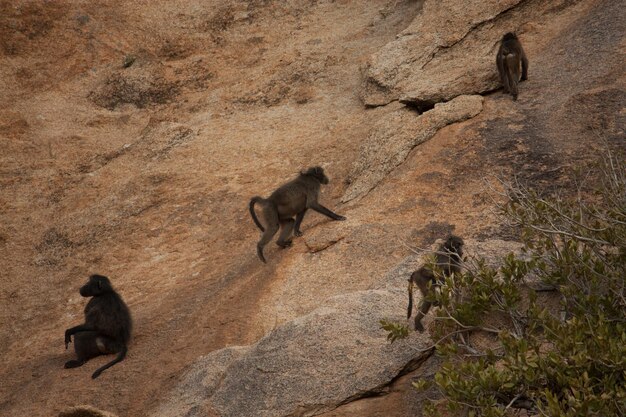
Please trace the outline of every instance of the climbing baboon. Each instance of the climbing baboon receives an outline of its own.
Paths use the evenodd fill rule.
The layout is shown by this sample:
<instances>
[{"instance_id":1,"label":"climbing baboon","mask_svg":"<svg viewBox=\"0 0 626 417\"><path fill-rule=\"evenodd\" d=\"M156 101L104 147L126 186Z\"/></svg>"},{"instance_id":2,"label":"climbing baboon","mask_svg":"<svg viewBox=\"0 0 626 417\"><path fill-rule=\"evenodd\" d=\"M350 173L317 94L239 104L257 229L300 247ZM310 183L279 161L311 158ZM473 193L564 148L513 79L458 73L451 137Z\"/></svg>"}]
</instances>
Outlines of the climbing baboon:
<instances>
[{"instance_id":1,"label":"climbing baboon","mask_svg":"<svg viewBox=\"0 0 626 417\"><path fill-rule=\"evenodd\" d=\"M262 261L266 262L263 252L263 248L273 238L280 226L281 232L276 243L283 248L290 246L292 242L291 235L293 230L294 236L301 236L300 226L305 214L309 208L329 217L334 220L346 220L344 216L339 215L319 204L318 199L321 184L328 184L329 180L321 167L312 167L300 173L298 177L281 186L266 199L257 196L252 198L249 205L249 209L253 220L263 234L257 245L257 254ZM263 218L267 228L265 229L256 216L254 209L256 203L262 204Z\"/></svg>"},{"instance_id":2,"label":"climbing baboon","mask_svg":"<svg viewBox=\"0 0 626 417\"><path fill-rule=\"evenodd\" d=\"M527 80L528 60L523 49L520 41L514 33L508 32L503 37L497 55L496 61L500 79L506 92L512 94L514 100L517 100L518 92L518 83L520 79L520 64L521 66L521 81Z\"/></svg>"},{"instance_id":3,"label":"climbing baboon","mask_svg":"<svg viewBox=\"0 0 626 417\"><path fill-rule=\"evenodd\" d=\"M128 308L122 299L112 287L108 278L101 275L91 275L88 282L79 289L82 297L91 297L84 310L85 318L85 323L65 330L65 344L66 350L71 340L71 336L74 335L74 348L78 359L65 362L65 368L79 367L92 358L100 355L118 353L117 357L107 364L99 368L92 374L92 378L96 378L106 369L123 360L127 352L127 347L130 337L132 326L132 319Z\"/></svg>"},{"instance_id":4,"label":"climbing baboon","mask_svg":"<svg viewBox=\"0 0 626 417\"><path fill-rule=\"evenodd\" d=\"M408 320L411 315L413 307L413 286L416 284L422 294L422 299L415 318L415 330L423 332L424 328L421 322L422 318L426 315L434 303L428 300L431 291L441 284L442 278L438 271L434 271L426 266L423 266L411 274L408 287L409 301L407 315ZM454 273L459 273L461 265L463 253L462 248L464 244L463 239L457 236L451 235L439 248L436 255L436 266L441 272L443 278L448 277Z\"/></svg>"}]
</instances>

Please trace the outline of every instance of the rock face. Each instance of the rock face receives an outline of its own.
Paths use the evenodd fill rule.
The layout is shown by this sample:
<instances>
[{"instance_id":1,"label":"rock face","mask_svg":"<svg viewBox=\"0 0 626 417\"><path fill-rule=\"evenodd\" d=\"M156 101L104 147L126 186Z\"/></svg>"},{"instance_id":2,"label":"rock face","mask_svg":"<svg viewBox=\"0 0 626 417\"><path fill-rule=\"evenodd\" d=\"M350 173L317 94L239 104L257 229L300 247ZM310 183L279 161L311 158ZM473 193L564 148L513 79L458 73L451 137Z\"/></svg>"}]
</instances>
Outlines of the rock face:
<instances>
[{"instance_id":1,"label":"rock face","mask_svg":"<svg viewBox=\"0 0 626 417\"><path fill-rule=\"evenodd\" d=\"M349 177L350 185L342 198L343 203L365 194L373 188L392 170L403 162L411 150L417 145L431 138L438 130L447 125L474 117L482 110L483 96L473 96L459 96L449 102L436 104L434 108L418 116L415 112L407 108L396 111L380 120L376 125L374 130L361 146L358 158L355 162Z\"/></svg>"},{"instance_id":2,"label":"rock face","mask_svg":"<svg viewBox=\"0 0 626 417\"><path fill-rule=\"evenodd\" d=\"M378 321L384 317L401 318L405 300L404 288L357 292L329 299L313 312L280 326L249 348L227 348L210 354L197 361L168 401L159 409L156 415L166 417L195 415L190 410L199 410L209 401L214 412L222 417L309 415L332 409L344 402L383 390L385 385L422 357L420 350L429 345L428 336L415 334L404 340L389 345Z\"/></svg>"},{"instance_id":3,"label":"rock face","mask_svg":"<svg viewBox=\"0 0 626 417\"><path fill-rule=\"evenodd\" d=\"M374 289L333 297L321 303L320 307L310 313L281 325L250 347L230 347L208 354L194 363L179 385L154 415L161 417L183 417L214 415L223 417L315 415L359 398L386 391L387 385L397 377L416 368L428 355L423 349L433 344L427 334L412 333L408 338L390 344L378 324L381 318L403 321L406 307L406 279L423 261L423 255L410 255L384 275ZM498 240L478 242L469 239L466 243L469 256L488 254L487 264L491 264L509 252L519 250L520 244Z\"/></svg>"},{"instance_id":4,"label":"rock face","mask_svg":"<svg viewBox=\"0 0 626 417\"><path fill-rule=\"evenodd\" d=\"M229 347L209 354L197 361L185 375L182 381L172 394L169 399L162 404L155 415L164 417L175 416L197 417L219 415L211 410L205 399L217 391L220 386L229 367L250 351L250 347Z\"/></svg>"},{"instance_id":5,"label":"rock face","mask_svg":"<svg viewBox=\"0 0 626 417\"><path fill-rule=\"evenodd\" d=\"M141 65L134 65L128 68L112 71L101 83L96 90L92 91L89 95L94 104L107 109L113 110L124 104L131 104L139 108L143 108L166 103L178 94L178 89L176 85L168 81L164 76L164 69L158 65L153 65L149 69L139 68Z\"/></svg>"},{"instance_id":6,"label":"rock face","mask_svg":"<svg viewBox=\"0 0 626 417\"><path fill-rule=\"evenodd\" d=\"M602 0L453 1L449 0L233 2L223 0L127 2L0 1L0 79L12 81L0 84L0 254L0 286L0 417L54 416L74 405L86 404L126 417L177 416L214 416L235 412L226 403L226 393L242 389L236 398L248 412L304 414L334 406L368 390L388 390L383 381L404 365L378 328L377 318L401 320L406 316L406 277L420 263L401 243L423 246L450 232L481 239L517 237L515 231L502 226L484 189L484 176L513 174L541 193L572 190L573 172L595 162L600 141L625 145L624 1ZM403 100L423 112L441 101L497 87L495 55L499 39L509 29L518 33L530 60L529 80L521 84L518 102L499 92L485 96L482 112L459 127L444 128L361 199L342 206L338 203L362 143L380 127L391 135L433 116L401 109ZM78 320L85 303L76 291L86 275L100 271L111 275L133 312L138 327L127 359L92 384L88 376L109 358L97 358L71 373L62 367L72 354L65 350L59 334ZM306 214L303 233L287 251L272 246L266 266L253 253L259 234L248 214L249 197L267 193L305 167L319 164L327 168L331 183L322 189L321 202L349 220L334 223L317 213ZM331 411L333 417L402 417L418 414L419 401L406 374L397 392L350 402ZM265 375L254 366L272 359L281 372ZM367 188L372 165L351 179ZM366 110L357 94L373 106L395 100L388 105ZM336 362L363 360L349 371ZM488 255L500 245L495 243L478 251ZM187 372L184 383L175 389L181 369ZM384 298L364 307L362 297ZM424 342L413 334L407 344L416 346ZM305 371L309 381L291 376ZM299 342L303 347L300 356L293 352ZM306 333L304 324L319 326ZM354 339L372 342L366 348ZM260 348L272 345L276 354Z\"/></svg>"},{"instance_id":7,"label":"rock face","mask_svg":"<svg viewBox=\"0 0 626 417\"><path fill-rule=\"evenodd\" d=\"M475 94L489 91L500 87L495 63L495 55L502 35L509 31L516 31L524 42L525 23L531 21L538 26L548 24L577 3L565 0L555 2L512 0L475 0L460 2L455 0L425 1L422 12L397 38L371 57L365 76L365 81L361 96L364 103L371 106L384 105L394 100L421 105L445 101L462 94Z\"/></svg>"}]
</instances>

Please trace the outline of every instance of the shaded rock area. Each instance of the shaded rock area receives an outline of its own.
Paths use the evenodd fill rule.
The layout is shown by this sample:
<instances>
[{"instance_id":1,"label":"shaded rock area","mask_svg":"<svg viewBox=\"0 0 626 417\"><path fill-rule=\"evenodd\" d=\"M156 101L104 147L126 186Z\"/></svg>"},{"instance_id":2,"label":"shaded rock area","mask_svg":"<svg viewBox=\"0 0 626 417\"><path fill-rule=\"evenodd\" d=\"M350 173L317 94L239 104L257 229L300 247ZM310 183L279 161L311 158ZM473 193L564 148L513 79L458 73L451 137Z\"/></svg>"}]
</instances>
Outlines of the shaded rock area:
<instances>
[{"instance_id":1,"label":"shaded rock area","mask_svg":"<svg viewBox=\"0 0 626 417\"><path fill-rule=\"evenodd\" d=\"M417 391L412 384L416 379L425 379L432 381L441 364L441 362L436 355L432 355L420 364L418 369L398 378L391 383L383 395L362 398L339 406L335 409L318 415L324 417L366 416L375 417L397 417L422 416L422 406L427 398L434 398L437 394L435 387L425 391Z\"/></svg>"},{"instance_id":2,"label":"shaded rock area","mask_svg":"<svg viewBox=\"0 0 626 417\"><path fill-rule=\"evenodd\" d=\"M508 0L470 1L444 0L440 1L426 1L422 12L398 37L372 56L367 69L361 96L365 104L371 106L383 105L395 100L416 105L446 101L458 95L484 93L500 87L495 62L495 57L502 34L510 31L517 32L524 45L531 44L535 39L543 37L542 42L547 42L550 28L560 17L570 13L580 1L560 0L547 2L542 0ZM531 78L533 63L531 59L530 68Z\"/></svg>"},{"instance_id":3,"label":"shaded rock area","mask_svg":"<svg viewBox=\"0 0 626 417\"><path fill-rule=\"evenodd\" d=\"M107 412L88 406L76 406L63 411L57 417L118 417L111 413Z\"/></svg>"},{"instance_id":4,"label":"shaded rock area","mask_svg":"<svg viewBox=\"0 0 626 417\"><path fill-rule=\"evenodd\" d=\"M482 110L483 96L459 96L449 102L436 104L433 109L419 115L407 108L396 111L378 121L373 131L361 146L358 157L348 178L349 186L342 198L342 202L346 202L365 194L377 185L389 172L402 163L413 148L434 136L438 130L449 124L466 120L475 116Z\"/></svg>"}]
</instances>

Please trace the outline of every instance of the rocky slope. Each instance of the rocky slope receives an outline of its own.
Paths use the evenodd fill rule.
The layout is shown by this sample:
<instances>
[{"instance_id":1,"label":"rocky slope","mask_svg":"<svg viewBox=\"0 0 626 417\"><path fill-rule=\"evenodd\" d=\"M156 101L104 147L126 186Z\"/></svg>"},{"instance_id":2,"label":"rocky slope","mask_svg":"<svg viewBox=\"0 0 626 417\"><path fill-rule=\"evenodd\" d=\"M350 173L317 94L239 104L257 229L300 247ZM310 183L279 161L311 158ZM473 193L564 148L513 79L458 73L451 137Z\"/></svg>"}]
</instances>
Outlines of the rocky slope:
<instances>
[{"instance_id":1,"label":"rocky slope","mask_svg":"<svg viewBox=\"0 0 626 417\"><path fill-rule=\"evenodd\" d=\"M390 346L376 321L383 316L401 320L405 313L405 275L420 262L408 247L426 247L451 230L469 239L468 251L493 258L514 247L515 234L501 226L484 178L516 175L545 191L571 189L573 172L590 161L604 144L625 147L626 109L624 39L626 28L625 1L368 1L178 1L64 0L45 2L0 0L0 353L0 415L55 415L70 406L88 404L120 416L183 415L310 415L415 416L421 398L409 387L412 374L433 374L437 361L418 352L431 341L420 334ZM96 358L79 369L65 370L64 329L81 321L84 302L76 291L90 273L107 274L134 312L135 331L128 358L93 382L88 376L110 358ZM266 266L253 253L258 234L246 211L250 196L267 194L302 168L322 164L332 180L322 191L322 202L349 220L337 224L311 212L303 222L303 235L286 251L268 247ZM521 84L517 103L497 90L494 59L499 37L508 30L517 30L530 59L529 80Z\"/></svg>"}]
</instances>

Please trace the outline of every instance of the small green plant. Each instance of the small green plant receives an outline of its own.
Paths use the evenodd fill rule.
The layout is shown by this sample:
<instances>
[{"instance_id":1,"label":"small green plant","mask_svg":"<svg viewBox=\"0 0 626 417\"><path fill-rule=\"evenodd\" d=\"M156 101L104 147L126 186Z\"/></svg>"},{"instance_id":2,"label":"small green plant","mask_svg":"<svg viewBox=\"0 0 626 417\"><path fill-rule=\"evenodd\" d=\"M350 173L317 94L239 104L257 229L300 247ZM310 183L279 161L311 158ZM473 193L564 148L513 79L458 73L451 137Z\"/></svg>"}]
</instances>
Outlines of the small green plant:
<instances>
[{"instance_id":1,"label":"small green plant","mask_svg":"<svg viewBox=\"0 0 626 417\"><path fill-rule=\"evenodd\" d=\"M397 340L406 338L408 336L409 332L408 326L402 323L394 322L387 319L381 319L379 322L382 329L388 332L387 339L392 343Z\"/></svg>"}]
</instances>

